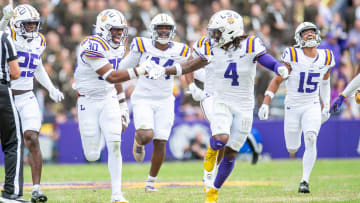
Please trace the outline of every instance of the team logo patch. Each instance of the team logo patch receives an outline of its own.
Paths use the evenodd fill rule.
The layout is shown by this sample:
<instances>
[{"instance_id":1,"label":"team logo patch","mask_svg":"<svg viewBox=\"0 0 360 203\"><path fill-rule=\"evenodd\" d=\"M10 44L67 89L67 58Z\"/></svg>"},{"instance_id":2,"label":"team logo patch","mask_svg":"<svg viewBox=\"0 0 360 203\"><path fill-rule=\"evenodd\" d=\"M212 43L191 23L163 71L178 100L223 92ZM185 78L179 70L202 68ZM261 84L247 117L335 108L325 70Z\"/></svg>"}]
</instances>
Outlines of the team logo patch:
<instances>
[{"instance_id":1,"label":"team logo patch","mask_svg":"<svg viewBox=\"0 0 360 203\"><path fill-rule=\"evenodd\" d=\"M229 24L233 24L235 20L234 19L233 17L229 17L228 16L227 21Z\"/></svg>"},{"instance_id":2,"label":"team logo patch","mask_svg":"<svg viewBox=\"0 0 360 203\"><path fill-rule=\"evenodd\" d=\"M107 15L103 15L101 18L102 23L103 22L106 21L107 17Z\"/></svg>"}]
</instances>

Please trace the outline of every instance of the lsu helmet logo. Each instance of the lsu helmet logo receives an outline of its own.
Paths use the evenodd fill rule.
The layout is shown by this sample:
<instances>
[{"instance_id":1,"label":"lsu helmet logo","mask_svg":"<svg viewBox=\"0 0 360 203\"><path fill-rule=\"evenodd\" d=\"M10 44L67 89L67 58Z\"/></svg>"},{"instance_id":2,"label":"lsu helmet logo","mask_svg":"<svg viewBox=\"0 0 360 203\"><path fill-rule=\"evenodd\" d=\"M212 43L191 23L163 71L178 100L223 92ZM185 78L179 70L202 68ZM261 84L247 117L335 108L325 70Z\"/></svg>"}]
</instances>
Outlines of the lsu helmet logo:
<instances>
[{"instance_id":1,"label":"lsu helmet logo","mask_svg":"<svg viewBox=\"0 0 360 203\"><path fill-rule=\"evenodd\" d=\"M227 21L229 24L233 24L235 20L234 19L233 17L229 17L228 16Z\"/></svg>"},{"instance_id":2,"label":"lsu helmet logo","mask_svg":"<svg viewBox=\"0 0 360 203\"><path fill-rule=\"evenodd\" d=\"M103 22L106 21L107 17L107 15L103 15L101 18L102 23Z\"/></svg>"}]
</instances>

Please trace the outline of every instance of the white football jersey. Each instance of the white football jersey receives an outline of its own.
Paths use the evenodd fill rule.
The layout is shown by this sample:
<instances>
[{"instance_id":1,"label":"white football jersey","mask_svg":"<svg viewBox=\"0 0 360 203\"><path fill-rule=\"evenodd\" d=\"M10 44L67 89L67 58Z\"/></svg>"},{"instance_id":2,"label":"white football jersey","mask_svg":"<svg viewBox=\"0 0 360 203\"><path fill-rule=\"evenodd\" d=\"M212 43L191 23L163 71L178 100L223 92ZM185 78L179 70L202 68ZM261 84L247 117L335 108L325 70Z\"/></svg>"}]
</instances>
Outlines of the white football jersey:
<instances>
[{"instance_id":1,"label":"white football jersey","mask_svg":"<svg viewBox=\"0 0 360 203\"><path fill-rule=\"evenodd\" d=\"M259 38L255 36L249 36L249 37L241 41L241 47L234 50L231 46L228 51L216 47L212 49L214 57L212 63L214 67L215 82L214 80L215 89L214 100L229 105L235 105L241 109L254 109L254 83L256 72L257 57L267 52Z\"/></svg>"},{"instance_id":2,"label":"white football jersey","mask_svg":"<svg viewBox=\"0 0 360 203\"><path fill-rule=\"evenodd\" d=\"M75 82L73 88L78 91L79 94L91 97L91 98L102 99L102 98L115 90L114 84L109 83L96 73L96 71L108 63L112 64L114 69L117 70L122 59L124 54L125 50L124 46L120 46L119 48L115 49L110 46L107 42L98 35L94 35L85 38L80 44L77 59L77 64L75 68L75 72L74 76Z\"/></svg>"},{"instance_id":3,"label":"white football jersey","mask_svg":"<svg viewBox=\"0 0 360 203\"><path fill-rule=\"evenodd\" d=\"M170 47L163 51L156 48L153 40L149 38L137 37L133 39L130 47L130 51L140 53L142 54L129 54L126 58L127 60L132 59L130 60L138 61L141 65L149 56L155 63L164 67L164 68L172 66L176 63L181 63L187 60L190 55L190 48L186 44L177 42L170 42ZM132 94L131 99L163 99L172 96L174 81L174 76L166 76L157 80L150 79L146 76L141 75L138 79L134 90ZM138 56L138 58L131 59L130 56Z\"/></svg>"},{"instance_id":4,"label":"white football jersey","mask_svg":"<svg viewBox=\"0 0 360 203\"><path fill-rule=\"evenodd\" d=\"M36 70L42 63L41 56L46 47L46 41L44 36L39 32L39 36L31 40L26 40L21 36L16 34L13 28L8 27L7 32L13 40L14 45L17 52L18 60L19 65L21 73L19 78L11 81L11 89L22 90L33 90L33 82L34 74Z\"/></svg>"},{"instance_id":5,"label":"white football jersey","mask_svg":"<svg viewBox=\"0 0 360 203\"><path fill-rule=\"evenodd\" d=\"M215 75L214 74L214 66L212 62L204 67L205 71L204 87L204 91L212 95L214 94L214 85L215 87L214 79ZM213 55L213 53L210 48L211 45L209 40L204 36L202 36L199 40L194 43L193 48L196 51L204 55ZM194 72L194 77L196 78L198 72L203 70L201 69L198 70ZM196 53L193 53L193 57L197 57Z\"/></svg>"},{"instance_id":6,"label":"white football jersey","mask_svg":"<svg viewBox=\"0 0 360 203\"><path fill-rule=\"evenodd\" d=\"M286 86L287 92L285 100L285 104L289 106L299 106L310 103L319 102L319 85L323 79L324 75L329 71L329 69L335 65L335 62L333 54L330 50L326 49L317 49L317 53L318 53L316 58L311 58L306 56L301 48L287 47L283 53L282 57L282 61L290 66L292 70L286 82Z\"/></svg>"}]
</instances>

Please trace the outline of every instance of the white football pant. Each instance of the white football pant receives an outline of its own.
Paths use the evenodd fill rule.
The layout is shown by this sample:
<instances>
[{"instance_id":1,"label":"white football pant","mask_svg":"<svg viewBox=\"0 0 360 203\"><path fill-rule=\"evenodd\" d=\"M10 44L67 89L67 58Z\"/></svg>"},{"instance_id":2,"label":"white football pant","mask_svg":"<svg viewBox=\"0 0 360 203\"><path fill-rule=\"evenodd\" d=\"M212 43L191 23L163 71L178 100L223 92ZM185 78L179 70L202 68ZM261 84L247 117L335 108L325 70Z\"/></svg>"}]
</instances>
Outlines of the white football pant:
<instances>
[{"instance_id":1,"label":"white football pant","mask_svg":"<svg viewBox=\"0 0 360 203\"><path fill-rule=\"evenodd\" d=\"M28 130L31 130L36 132L40 132L42 117L40 110L39 105L33 91L30 91L23 94L18 95L14 95L15 105L19 113L21 121L22 127L22 131L24 132Z\"/></svg>"}]
</instances>

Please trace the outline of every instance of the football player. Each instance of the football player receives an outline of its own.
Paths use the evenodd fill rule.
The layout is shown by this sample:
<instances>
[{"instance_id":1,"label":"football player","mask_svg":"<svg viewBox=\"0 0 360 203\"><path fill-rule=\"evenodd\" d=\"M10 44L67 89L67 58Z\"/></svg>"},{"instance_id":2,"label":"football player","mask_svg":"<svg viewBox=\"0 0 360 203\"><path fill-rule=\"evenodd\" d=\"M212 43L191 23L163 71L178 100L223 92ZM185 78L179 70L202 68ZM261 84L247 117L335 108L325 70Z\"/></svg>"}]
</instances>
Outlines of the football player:
<instances>
[{"instance_id":1,"label":"football player","mask_svg":"<svg viewBox=\"0 0 360 203\"><path fill-rule=\"evenodd\" d=\"M301 145L301 135L304 134L305 150L303 157L303 174L298 191L300 193L309 193L309 177L316 160L317 152L316 144L319 131L322 123L326 121L330 116L329 112L330 106L330 73L332 68L335 64L333 53L327 49L318 49L317 47L320 43L320 32L314 24L309 22L303 22L296 28L295 37L297 44L293 47L286 48L282 56L283 63L287 65L291 71L286 83L286 87L287 91L285 101L284 131L286 147L292 158ZM264 121L268 118L270 102L283 79L280 77L274 77L268 87L263 103L259 110L259 118ZM321 109L320 97L324 107Z\"/></svg>"},{"instance_id":2,"label":"football player","mask_svg":"<svg viewBox=\"0 0 360 203\"><path fill-rule=\"evenodd\" d=\"M211 18L208 25L208 34L212 47L213 57L196 52L205 61L213 63L214 67L214 84L216 84L214 90L213 113L213 119L211 123L212 136L210 140L210 148L208 148L204 165L215 165L218 150L224 148L224 155L219 167L213 186L207 191L206 198L206 202L216 202L218 197L218 191L221 187L233 169L238 152L243 145L251 130L253 118L254 98L254 83L257 62L269 69L286 78L288 74L288 69L282 64L278 62L271 56L267 54L265 48L258 37L246 35L243 28L243 21L241 16L236 12L229 10L223 10L214 14ZM158 69L150 75L156 78L163 74L168 75L189 73L201 67L201 63L194 59L192 61L179 64L164 70Z\"/></svg>"},{"instance_id":3,"label":"football player","mask_svg":"<svg viewBox=\"0 0 360 203\"><path fill-rule=\"evenodd\" d=\"M357 88L360 88L360 74L358 74L347 86L343 91L343 92L339 94L338 98L336 99L331 107L330 112L333 113L338 112L340 108L346 97L347 97L353 93Z\"/></svg>"},{"instance_id":4,"label":"football player","mask_svg":"<svg viewBox=\"0 0 360 203\"><path fill-rule=\"evenodd\" d=\"M131 100L134 116L134 121L136 132L133 147L133 153L135 160L139 162L143 161L145 154L144 146L153 140L154 149L152 154L150 171L145 186L145 192L156 192L157 190L154 186L155 181L165 157L166 143L170 134L174 119L174 98L173 94L174 76L165 76L157 80L153 80L147 76L140 76L138 80L135 88L131 96ZM155 16L152 20L150 26L151 38L135 37L131 43L130 52L121 63L121 68L132 66L149 59L154 62L163 69L172 65L186 61L190 55L190 48L185 44L173 41L175 34L176 26L172 17L163 13Z\"/></svg>"},{"instance_id":5,"label":"football player","mask_svg":"<svg viewBox=\"0 0 360 203\"><path fill-rule=\"evenodd\" d=\"M214 67L212 63L210 63L203 68L196 71L192 73L186 74L186 78L189 85L189 90L192 96L195 101L199 101L202 110L207 121L211 122L213 114L212 109L214 89ZM219 165L222 159L224 149L220 149L218 153L215 167L211 164L214 162L204 162L204 170L203 183L204 181L204 190L206 191L210 189L212 185ZM198 41L194 43L193 48L195 51L204 55L210 55L214 54L210 50L210 40L203 36ZM251 133L250 133L246 140L252 150L252 164L256 164L258 160L259 154L262 148L257 144L255 139ZM203 82L204 86L203 90L195 85L194 78L199 81Z\"/></svg>"},{"instance_id":6,"label":"football player","mask_svg":"<svg viewBox=\"0 0 360 203\"><path fill-rule=\"evenodd\" d=\"M74 76L75 82L73 87L78 93L77 107L82 145L86 159L89 161L94 161L98 160L105 141L108 149L108 166L111 179L112 189L111 202L128 202L123 196L121 189L122 158L120 149L121 143L121 132L125 130L129 122L129 114L124 94L121 85L112 83L118 83L146 74L146 65L150 60L146 61L140 67L123 70L119 70L119 64L123 57L125 51L124 42L126 41L128 29L126 20L122 13L114 9L106 9L98 14L95 29L96 35L87 37L81 42L77 58L77 65Z\"/></svg>"},{"instance_id":7,"label":"football player","mask_svg":"<svg viewBox=\"0 0 360 203\"><path fill-rule=\"evenodd\" d=\"M31 168L33 185L31 202L47 202L47 196L43 194L40 189L40 184L42 168L42 157L38 138L41 126L42 115L40 110L39 105L33 92L33 81L34 77L44 87L48 90L50 98L55 102L59 102L65 97L52 83L43 66L41 56L46 47L45 37L39 32L40 24L40 16L37 10L29 4L23 4L19 5L13 10L10 4L3 9L4 16L1 22L0 28L5 29L10 19L10 26L7 30L8 34L12 37L17 52L21 74L20 78L15 80L11 81L11 87L15 102L15 105L20 115L25 144L29 151L29 163Z\"/></svg>"}]
</instances>

